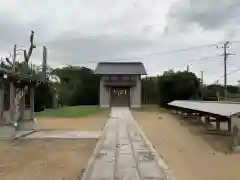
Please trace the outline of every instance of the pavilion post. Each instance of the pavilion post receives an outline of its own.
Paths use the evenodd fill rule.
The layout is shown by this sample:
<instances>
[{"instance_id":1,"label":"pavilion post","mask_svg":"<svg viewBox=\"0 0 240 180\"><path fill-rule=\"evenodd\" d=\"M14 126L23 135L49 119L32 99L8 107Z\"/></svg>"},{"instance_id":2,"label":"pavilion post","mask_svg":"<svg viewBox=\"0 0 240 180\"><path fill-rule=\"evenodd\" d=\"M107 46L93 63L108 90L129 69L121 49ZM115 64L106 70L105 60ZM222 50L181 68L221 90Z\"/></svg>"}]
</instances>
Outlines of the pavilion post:
<instances>
[{"instance_id":1,"label":"pavilion post","mask_svg":"<svg viewBox=\"0 0 240 180\"><path fill-rule=\"evenodd\" d=\"M9 110L10 116L10 121L15 121L15 86L13 82L10 82L10 112Z\"/></svg>"},{"instance_id":2,"label":"pavilion post","mask_svg":"<svg viewBox=\"0 0 240 180\"><path fill-rule=\"evenodd\" d=\"M239 154L240 150L240 128L239 130L238 126L234 126L233 129L233 147L232 147L234 152L238 152Z\"/></svg>"},{"instance_id":3,"label":"pavilion post","mask_svg":"<svg viewBox=\"0 0 240 180\"><path fill-rule=\"evenodd\" d=\"M0 84L1 82L0 87L0 122L3 122L4 118L3 120L4 105L4 85L2 79L1 81Z\"/></svg>"},{"instance_id":4,"label":"pavilion post","mask_svg":"<svg viewBox=\"0 0 240 180\"><path fill-rule=\"evenodd\" d=\"M220 121L216 119L216 128L218 132L220 129Z\"/></svg>"},{"instance_id":5,"label":"pavilion post","mask_svg":"<svg viewBox=\"0 0 240 180\"><path fill-rule=\"evenodd\" d=\"M111 95L112 97L111 92L111 88L109 86L108 90L108 94L109 98L108 96L109 100L108 102L109 104L109 110L111 108L112 102Z\"/></svg>"},{"instance_id":6,"label":"pavilion post","mask_svg":"<svg viewBox=\"0 0 240 180\"><path fill-rule=\"evenodd\" d=\"M10 101L9 116L5 117L6 119L0 126L0 138L12 138L15 134L16 127L15 116L15 84L12 82L10 82L10 94L9 99ZM1 100L0 105L1 121L5 120L3 116L4 108L4 91L2 82L1 81L0 96Z\"/></svg>"},{"instance_id":7,"label":"pavilion post","mask_svg":"<svg viewBox=\"0 0 240 180\"><path fill-rule=\"evenodd\" d=\"M228 132L232 132L232 122L231 118L229 119L228 120Z\"/></svg>"},{"instance_id":8,"label":"pavilion post","mask_svg":"<svg viewBox=\"0 0 240 180\"><path fill-rule=\"evenodd\" d=\"M22 96L20 100L20 120L21 122L24 118L25 106L25 97L24 88L22 88Z\"/></svg>"},{"instance_id":9,"label":"pavilion post","mask_svg":"<svg viewBox=\"0 0 240 180\"><path fill-rule=\"evenodd\" d=\"M34 106L35 103L34 98L35 94L34 96L35 92L34 91L34 86L30 86L30 116L31 120L34 120L35 119Z\"/></svg>"},{"instance_id":10,"label":"pavilion post","mask_svg":"<svg viewBox=\"0 0 240 180\"><path fill-rule=\"evenodd\" d=\"M35 120L34 103L35 105L34 99L35 89L33 84L29 84L31 85L28 85L29 91L29 96L30 100L29 109L27 117L24 116L24 113L22 114L23 116L21 119L21 121L19 121L19 125L18 129L21 130L27 130L32 131L34 128ZM21 108L23 108L23 112L26 112L25 111L25 94L23 98L22 96L21 103Z\"/></svg>"}]
</instances>

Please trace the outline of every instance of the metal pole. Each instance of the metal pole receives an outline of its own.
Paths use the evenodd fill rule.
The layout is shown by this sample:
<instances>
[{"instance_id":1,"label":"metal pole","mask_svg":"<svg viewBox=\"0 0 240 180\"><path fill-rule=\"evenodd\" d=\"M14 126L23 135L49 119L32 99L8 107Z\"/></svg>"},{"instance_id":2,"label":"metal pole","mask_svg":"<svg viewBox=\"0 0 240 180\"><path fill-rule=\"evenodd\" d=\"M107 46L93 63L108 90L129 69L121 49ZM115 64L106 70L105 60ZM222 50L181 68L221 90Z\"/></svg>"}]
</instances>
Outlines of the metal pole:
<instances>
[{"instance_id":1,"label":"metal pole","mask_svg":"<svg viewBox=\"0 0 240 180\"><path fill-rule=\"evenodd\" d=\"M204 71L201 71L201 75L202 85L204 84L203 77L203 75Z\"/></svg>"},{"instance_id":2,"label":"metal pole","mask_svg":"<svg viewBox=\"0 0 240 180\"><path fill-rule=\"evenodd\" d=\"M16 49L17 49L16 45L14 45L13 52L13 62L12 71L15 72L16 70Z\"/></svg>"},{"instance_id":3,"label":"metal pole","mask_svg":"<svg viewBox=\"0 0 240 180\"><path fill-rule=\"evenodd\" d=\"M13 121L15 120L15 86L13 82L10 82L10 112L9 110L10 116L10 120ZM16 68L16 45L14 45L13 52L13 62L12 71L15 72Z\"/></svg>"},{"instance_id":4,"label":"metal pole","mask_svg":"<svg viewBox=\"0 0 240 180\"><path fill-rule=\"evenodd\" d=\"M46 77L47 65L47 49L44 45L43 48L43 58L42 71L45 82L46 81Z\"/></svg>"},{"instance_id":5,"label":"metal pole","mask_svg":"<svg viewBox=\"0 0 240 180\"><path fill-rule=\"evenodd\" d=\"M230 41L228 41L224 43L224 97L226 101L227 99L227 61L228 55L227 50L229 42Z\"/></svg>"},{"instance_id":6,"label":"metal pole","mask_svg":"<svg viewBox=\"0 0 240 180\"><path fill-rule=\"evenodd\" d=\"M0 84L1 82L0 87L0 122L4 121L3 120L4 105L4 91L5 89L4 88L3 79L1 78Z\"/></svg>"}]
</instances>

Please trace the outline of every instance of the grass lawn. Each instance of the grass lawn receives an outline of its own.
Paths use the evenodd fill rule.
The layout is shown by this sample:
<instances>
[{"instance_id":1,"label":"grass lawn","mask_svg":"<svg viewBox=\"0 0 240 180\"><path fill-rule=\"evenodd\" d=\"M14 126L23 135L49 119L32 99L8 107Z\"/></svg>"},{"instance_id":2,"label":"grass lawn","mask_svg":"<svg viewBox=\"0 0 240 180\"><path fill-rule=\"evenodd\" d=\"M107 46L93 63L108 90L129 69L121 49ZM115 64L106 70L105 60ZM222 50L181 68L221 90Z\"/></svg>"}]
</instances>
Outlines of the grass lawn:
<instances>
[{"instance_id":1,"label":"grass lawn","mask_svg":"<svg viewBox=\"0 0 240 180\"><path fill-rule=\"evenodd\" d=\"M41 112L37 112L36 115L38 117L82 117L95 114L100 113L104 111L105 110L98 107L88 107L74 106L72 107L66 107L55 109L45 109L45 110Z\"/></svg>"}]
</instances>

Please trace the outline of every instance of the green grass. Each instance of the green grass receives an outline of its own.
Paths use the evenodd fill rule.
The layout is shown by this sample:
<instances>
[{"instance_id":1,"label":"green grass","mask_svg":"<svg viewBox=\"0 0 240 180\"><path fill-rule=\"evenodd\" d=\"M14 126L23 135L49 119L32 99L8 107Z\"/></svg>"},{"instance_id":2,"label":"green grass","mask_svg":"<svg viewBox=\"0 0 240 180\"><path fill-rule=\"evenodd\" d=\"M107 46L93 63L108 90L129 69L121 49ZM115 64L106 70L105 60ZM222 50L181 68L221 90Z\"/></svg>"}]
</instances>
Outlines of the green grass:
<instances>
[{"instance_id":1,"label":"green grass","mask_svg":"<svg viewBox=\"0 0 240 180\"><path fill-rule=\"evenodd\" d=\"M55 109L47 109L41 112L37 112L36 115L38 117L82 117L97 114L103 112L104 110L98 107L88 107L75 106L71 107L66 107Z\"/></svg>"}]
</instances>

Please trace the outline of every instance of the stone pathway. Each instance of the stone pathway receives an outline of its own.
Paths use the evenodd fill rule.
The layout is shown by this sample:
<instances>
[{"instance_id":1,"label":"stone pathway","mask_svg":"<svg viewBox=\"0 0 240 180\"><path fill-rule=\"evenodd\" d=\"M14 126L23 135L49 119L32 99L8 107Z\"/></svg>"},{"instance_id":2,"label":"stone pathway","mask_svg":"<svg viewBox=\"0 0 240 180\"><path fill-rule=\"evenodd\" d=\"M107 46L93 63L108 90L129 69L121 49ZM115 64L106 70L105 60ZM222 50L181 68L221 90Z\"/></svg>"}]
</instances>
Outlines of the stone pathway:
<instances>
[{"instance_id":1,"label":"stone pathway","mask_svg":"<svg viewBox=\"0 0 240 180\"><path fill-rule=\"evenodd\" d=\"M131 111L127 108L116 108L111 109L110 117L107 123L100 139L93 155L89 162L88 169L85 170L81 179L84 180L162 180L173 179L169 170L162 160L157 154L152 145L147 139L132 116Z\"/></svg>"}]
</instances>

